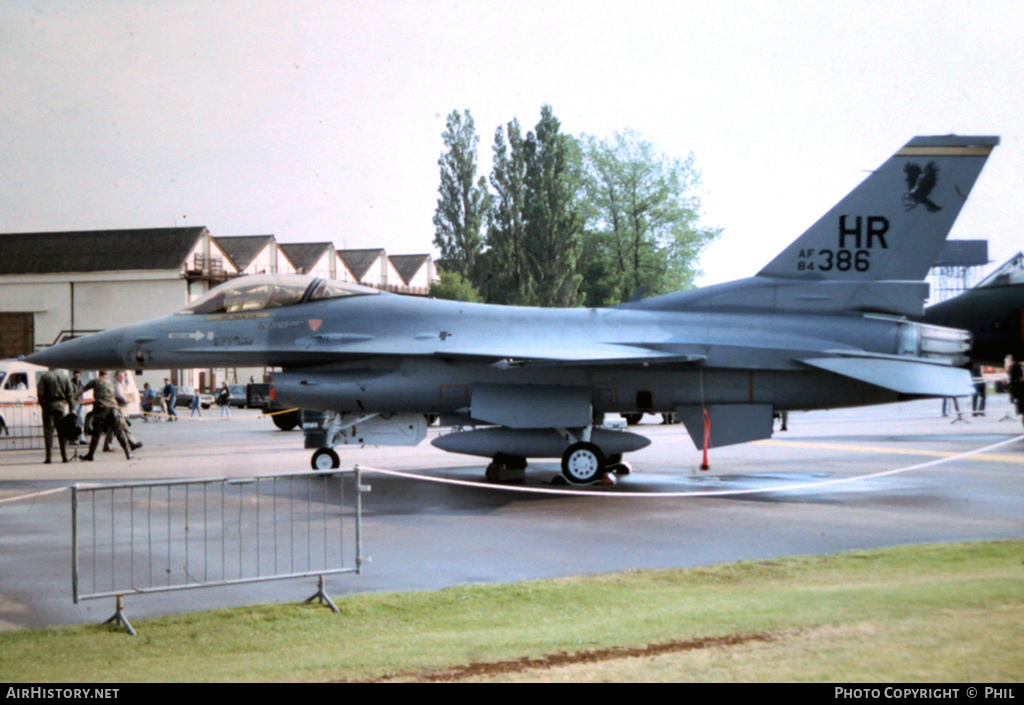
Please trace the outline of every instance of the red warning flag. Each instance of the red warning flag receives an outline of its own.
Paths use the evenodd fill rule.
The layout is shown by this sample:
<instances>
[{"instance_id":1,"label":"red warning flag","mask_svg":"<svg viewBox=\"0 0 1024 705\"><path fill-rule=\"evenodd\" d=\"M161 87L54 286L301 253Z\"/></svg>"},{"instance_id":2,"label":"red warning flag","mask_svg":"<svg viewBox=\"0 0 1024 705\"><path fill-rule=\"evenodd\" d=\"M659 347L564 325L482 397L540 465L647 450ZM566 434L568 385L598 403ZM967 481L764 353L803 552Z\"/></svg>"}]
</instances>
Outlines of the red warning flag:
<instances>
[{"instance_id":1,"label":"red warning flag","mask_svg":"<svg viewBox=\"0 0 1024 705\"><path fill-rule=\"evenodd\" d=\"M703 455L703 461L701 467L701 471L706 471L709 469L708 458L708 452L710 432L710 426L711 428L710 419L707 410L703 410L704 426Z\"/></svg>"}]
</instances>

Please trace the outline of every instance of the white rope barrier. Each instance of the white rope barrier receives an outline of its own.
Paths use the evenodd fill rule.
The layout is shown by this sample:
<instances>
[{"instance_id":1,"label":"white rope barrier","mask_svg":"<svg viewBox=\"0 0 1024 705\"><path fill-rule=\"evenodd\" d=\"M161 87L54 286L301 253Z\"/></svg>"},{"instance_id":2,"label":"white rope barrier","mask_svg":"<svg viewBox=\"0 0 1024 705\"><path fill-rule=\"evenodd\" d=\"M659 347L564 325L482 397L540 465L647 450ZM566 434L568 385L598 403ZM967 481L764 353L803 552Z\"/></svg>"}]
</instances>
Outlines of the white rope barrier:
<instances>
[{"instance_id":1,"label":"white rope barrier","mask_svg":"<svg viewBox=\"0 0 1024 705\"><path fill-rule=\"evenodd\" d=\"M414 480L500 491L511 492L568 496L580 496L614 498L679 498L732 496L801 490L868 480L934 467L988 452L1024 440L1024 434L1013 438L954 455L894 469L856 476L762 488L676 492L622 492L606 491L592 485L576 490L523 487L491 484L479 481L458 480L357 465L363 473L375 473Z\"/></svg>"}]
</instances>

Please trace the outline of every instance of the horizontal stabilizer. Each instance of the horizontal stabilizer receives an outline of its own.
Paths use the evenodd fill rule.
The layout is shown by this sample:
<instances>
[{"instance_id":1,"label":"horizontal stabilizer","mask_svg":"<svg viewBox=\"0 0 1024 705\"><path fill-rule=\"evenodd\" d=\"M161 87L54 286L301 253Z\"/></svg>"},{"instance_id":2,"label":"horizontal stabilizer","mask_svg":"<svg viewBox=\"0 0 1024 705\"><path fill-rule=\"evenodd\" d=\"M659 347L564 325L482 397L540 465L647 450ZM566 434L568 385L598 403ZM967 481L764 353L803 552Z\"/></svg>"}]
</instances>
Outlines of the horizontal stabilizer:
<instances>
[{"instance_id":1,"label":"horizontal stabilizer","mask_svg":"<svg viewBox=\"0 0 1024 705\"><path fill-rule=\"evenodd\" d=\"M903 394L917 396L949 397L970 395L973 389L969 370L953 367L947 364L927 362L919 359L907 359L860 357L809 358L800 361L804 364Z\"/></svg>"}]
</instances>

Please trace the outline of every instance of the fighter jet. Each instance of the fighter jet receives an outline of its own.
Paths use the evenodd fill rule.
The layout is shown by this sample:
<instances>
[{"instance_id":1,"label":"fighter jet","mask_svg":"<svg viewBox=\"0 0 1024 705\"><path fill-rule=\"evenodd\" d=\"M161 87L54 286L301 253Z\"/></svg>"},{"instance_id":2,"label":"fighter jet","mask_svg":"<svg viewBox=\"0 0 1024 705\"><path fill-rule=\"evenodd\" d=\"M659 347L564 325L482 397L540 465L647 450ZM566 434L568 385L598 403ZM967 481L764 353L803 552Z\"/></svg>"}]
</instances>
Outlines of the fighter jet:
<instances>
[{"instance_id":1,"label":"fighter jet","mask_svg":"<svg viewBox=\"0 0 1024 705\"><path fill-rule=\"evenodd\" d=\"M1017 254L972 288L955 297L928 307L920 320L926 323L965 329L971 333L973 342L971 353L972 363L1002 367L1006 356L1011 356L1017 361L1024 360L1024 253Z\"/></svg>"},{"instance_id":2,"label":"fighter jet","mask_svg":"<svg viewBox=\"0 0 1024 705\"><path fill-rule=\"evenodd\" d=\"M910 321L921 314L929 286L923 281L998 137L939 136L913 138L752 278L596 309L547 309L463 303L395 295L353 285L301 276L249 275L221 285L177 314L69 341L30 355L28 361L53 367L155 369L204 367L277 366L273 386L280 403L324 414L306 437L314 469L340 466L334 447L345 444L417 444L426 437L426 415L444 415L465 430L436 437L431 443L445 450L490 458L488 478L523 470L532 458L560 458L563 477L580 485L626 469L621 456L650 444L642 435L602 427L605 414L648 412L676 413L699 449L770 438L776 412L860 406L918 398L970 394L972 381L965 365L971 341L968 332ZM931 174L926 194L905 176L916 169ZM910 208L924 196L933 207Z\"/></svg>"}]
</instances>

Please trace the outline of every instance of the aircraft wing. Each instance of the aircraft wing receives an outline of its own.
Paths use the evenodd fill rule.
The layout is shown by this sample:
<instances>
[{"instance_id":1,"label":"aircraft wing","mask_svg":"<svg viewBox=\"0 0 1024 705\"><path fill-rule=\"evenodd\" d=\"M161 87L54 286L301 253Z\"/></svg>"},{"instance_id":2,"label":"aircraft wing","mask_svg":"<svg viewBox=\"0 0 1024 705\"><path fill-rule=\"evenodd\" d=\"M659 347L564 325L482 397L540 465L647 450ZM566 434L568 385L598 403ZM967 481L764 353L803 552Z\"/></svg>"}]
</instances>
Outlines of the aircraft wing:
<instances>
[{"instance_id":1,"label":"aircraft wing","mask_svg":"<svg viewBox=\"0 0 1024 705\"><path fill-rule=\"evenodd\" d=\"M648 367L656 365L698 363L706 359L704 355L670 353L632 346L599 344L592 346L526 349L516 344L514 353L507 349L503 353L500 348L488 346L461 348L457 352L447 351L435 351L434 356L453 359L487 361L502 367L594 367L599 366L636 367Z\"/></svg>"},{"instance_id":2,"label":"aircraft wing","mask_svg":"<svg viewBox=\"0 0 1024 705\"><path fill-rule=\"evenodd\" d=\"M260 348L227 345L218 340L216 345L184 345L174 353L184 360L190 358L208 360L220 357L238 364L239 357L251 352L254 356L250 362L285 367L315 365L385 355L398 355L404 357L430 357L495 365L508 368L552 366L573 367L613 366L622 367L647 367L658 365L699 363L707 357L703 355L661 351L637 345L571 341L525 342L521 340L493 340L482 336L478 342L456 342L450 339L440 344L435 335L432 341L384 338L366 336L341 338L333 335L308 337L284 344L264 346Z\"/></svg>"},{"instance_id":3,"label":"aircraft wing","mask_svg":"<svg viewBox=\"0 0 1024 705\"><path fill-rule=\"evenodd\" d=\"M375 355L392 355L432 357L513 367L564 366L640 366L697 363L706 359L706 355L654 349L641 344L617 343L571 339L554 340L549 337L532 340L484 335L473 336L470 341L461 333L440 338L437 334L416 336L412 339L389 337L375 338L368 336L342 338L336 335L312 336L297 340L289 347L292 353L315 353L323 357L355 357ZM280 353L286 356L290 350L281 349Z\"/></svg>"}]
</instances>

